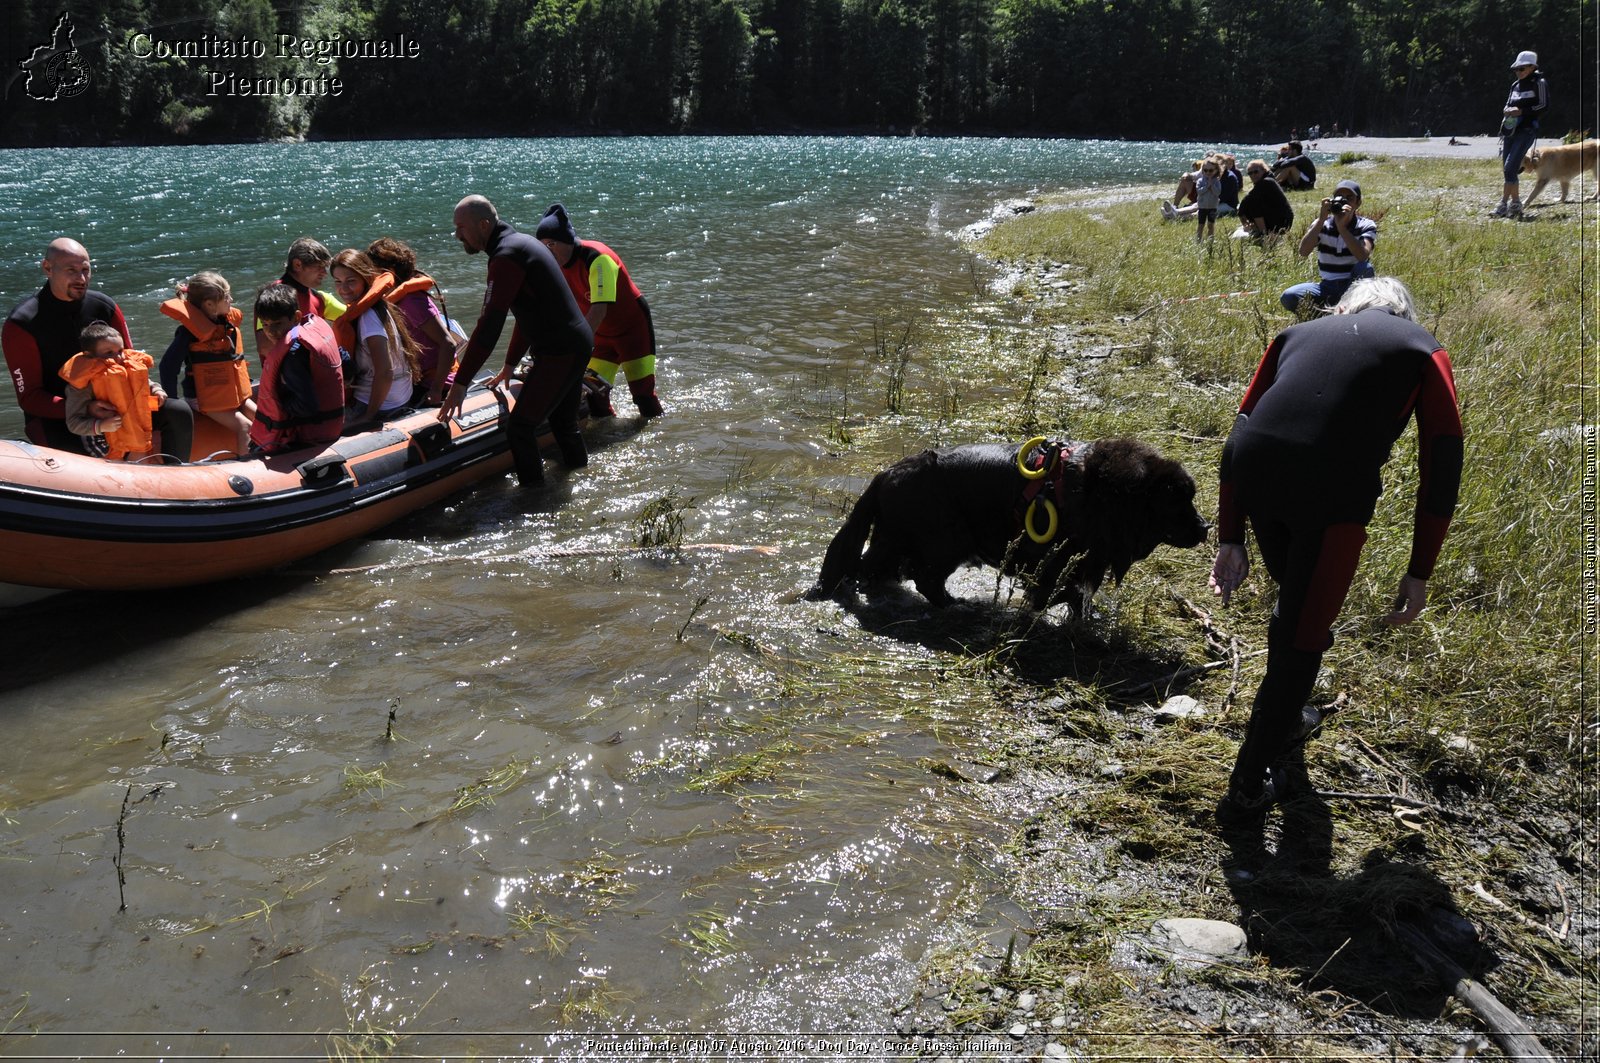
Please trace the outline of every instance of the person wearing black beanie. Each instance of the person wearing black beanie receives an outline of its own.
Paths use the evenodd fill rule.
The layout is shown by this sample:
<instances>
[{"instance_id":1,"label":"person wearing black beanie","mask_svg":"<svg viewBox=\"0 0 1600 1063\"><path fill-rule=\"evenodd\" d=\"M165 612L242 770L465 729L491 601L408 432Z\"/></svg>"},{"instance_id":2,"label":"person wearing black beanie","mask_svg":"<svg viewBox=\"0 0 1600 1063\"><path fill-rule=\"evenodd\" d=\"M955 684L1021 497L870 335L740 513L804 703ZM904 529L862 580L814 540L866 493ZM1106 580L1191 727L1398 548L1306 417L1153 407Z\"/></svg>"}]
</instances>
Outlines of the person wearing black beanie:
<instances>
[{"instance_id":1,"label":"person wearing black beanie","mask_svg":"<svg viewBox=\"0 0 1600 1063\"><path fill-rule=\"evenodd\" d=\"M542 241L551 240L573 245L578 243L575 231L563 206L558 203L551 206L539 223L536 232L536 238Z\"/></svg>"},{"instance_id":2,"label":"person wearing black beanie","mask_svg":"<svg viewBox=\"0 0 1600 1063\"><path fill-rule=\"evenodd\" d=\"M616 416L608 396L620 369L640 414L649 419L664 413L655 385L656 340L649 306L618 254L600 241L578 239L564 206L557 202L548 209L535 232L538 239L551 251L594 334L594 345L587 372L605 385L587 392L590 416Z\"/></svg>"}]
</instances>

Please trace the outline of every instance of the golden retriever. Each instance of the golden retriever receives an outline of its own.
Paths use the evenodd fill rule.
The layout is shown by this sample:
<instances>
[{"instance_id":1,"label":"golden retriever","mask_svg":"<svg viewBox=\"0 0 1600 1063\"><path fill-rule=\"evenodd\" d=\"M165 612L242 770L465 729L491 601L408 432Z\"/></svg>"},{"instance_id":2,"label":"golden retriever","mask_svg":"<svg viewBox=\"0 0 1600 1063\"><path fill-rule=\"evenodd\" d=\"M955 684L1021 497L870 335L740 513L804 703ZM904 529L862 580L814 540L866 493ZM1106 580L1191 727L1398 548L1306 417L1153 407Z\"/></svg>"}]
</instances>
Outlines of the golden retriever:
<instances>
[{"instance_id":1,"label":"golden retriever","mask_svg":"<svg viewBox=\"0 0 1600 1063\"><path fill-rule=\"evenodd\" d=\"M1594 178L1596 190L1588 199L1600 198L1600 140L1590 138L1579 143L1556 145L1532 150L1523 160L1522 171L1537 175L1537 181L1522 205L1527 208L1551 180L1559 182L1561 190L1560 202L1567 202L1570 183L1588 169Z\"/></svg>"}]
</instances>

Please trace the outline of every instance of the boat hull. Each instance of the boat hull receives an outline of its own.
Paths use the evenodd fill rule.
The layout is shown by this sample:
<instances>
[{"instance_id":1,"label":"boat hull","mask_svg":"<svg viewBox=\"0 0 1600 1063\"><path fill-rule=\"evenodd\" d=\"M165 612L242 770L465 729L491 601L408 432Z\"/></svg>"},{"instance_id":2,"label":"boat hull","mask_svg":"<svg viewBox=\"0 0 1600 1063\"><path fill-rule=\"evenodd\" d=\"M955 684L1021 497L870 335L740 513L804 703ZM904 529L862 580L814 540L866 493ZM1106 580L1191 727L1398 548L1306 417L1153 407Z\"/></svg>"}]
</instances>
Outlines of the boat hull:
<instances>
[{"instance_id":1,"label":"boat hull","mask_svg":"<svg viewBox=\"0 0 1600 1063\"><path fill-rule=\"evenodd\" d=\"M267 571L368 533L512 467L504 423L508 405L492 392L472 392L459 416L445 425L426 409L327 446L272 457L172 466L120 463L38 447L20 441L0 441L0 581L36 587L67 589L138 590L201 584Z\"/></svg>"}]
</instances>

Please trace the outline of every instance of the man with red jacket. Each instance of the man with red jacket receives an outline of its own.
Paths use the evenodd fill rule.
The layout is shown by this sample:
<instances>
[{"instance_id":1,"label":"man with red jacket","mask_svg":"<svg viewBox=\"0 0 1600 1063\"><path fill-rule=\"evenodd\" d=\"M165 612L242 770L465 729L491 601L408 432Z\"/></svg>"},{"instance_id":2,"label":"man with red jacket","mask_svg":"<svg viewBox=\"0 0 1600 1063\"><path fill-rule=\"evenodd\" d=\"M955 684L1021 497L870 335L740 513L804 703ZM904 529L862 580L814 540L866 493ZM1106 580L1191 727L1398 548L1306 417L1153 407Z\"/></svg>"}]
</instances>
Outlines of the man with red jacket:
<instances>
[{"instance_id":1,"label":"man with red jacket","mask_svg":"<svg viewBox=\"0 0 1600 1063\"><path fill-rule=\"evenodd\" d=\"M634 403L645 419L659 416L664 412L655 388L656 341L649 306L617 253L604 244L593 240L579 240L562 204L551 205L538 226L536 237L552 252L594 335L594 349L587 368L609 387L614 384L619 368L627 381ZM589 404L591 416L616 416L604 392L590 393Z\"/></svg>"}]
</instances>

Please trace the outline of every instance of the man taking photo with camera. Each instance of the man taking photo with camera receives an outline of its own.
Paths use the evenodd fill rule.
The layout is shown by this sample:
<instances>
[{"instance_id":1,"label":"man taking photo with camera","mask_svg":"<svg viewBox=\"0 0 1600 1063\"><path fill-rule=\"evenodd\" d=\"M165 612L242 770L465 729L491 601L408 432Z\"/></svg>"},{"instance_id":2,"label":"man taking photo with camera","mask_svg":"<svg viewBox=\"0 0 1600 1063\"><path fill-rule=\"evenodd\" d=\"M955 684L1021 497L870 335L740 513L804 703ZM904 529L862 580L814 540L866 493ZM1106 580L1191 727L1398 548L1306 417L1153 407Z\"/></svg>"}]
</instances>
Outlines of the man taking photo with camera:
<instances>
[{"instance_id":1,"label":"man taking photo with camera","mask_svg":"<svg viewBox=\"0 0 1600 1063\"><path fill-rule=\"evenodd\" d=\"M1304 258L1316 249L1319 280L1291 286L1279 297L1285 308L1296 313L1336 305L1353 280L1376 275L1370 260L1378 231L1374 221L1358 213L1362 200L1361 189L1354 180L1345 180L1338 183L1332 195L1322 201L1317 219L1298 244L1298 254Z\"/></svg>"}]
</instances>

